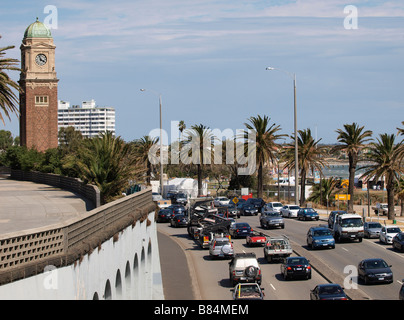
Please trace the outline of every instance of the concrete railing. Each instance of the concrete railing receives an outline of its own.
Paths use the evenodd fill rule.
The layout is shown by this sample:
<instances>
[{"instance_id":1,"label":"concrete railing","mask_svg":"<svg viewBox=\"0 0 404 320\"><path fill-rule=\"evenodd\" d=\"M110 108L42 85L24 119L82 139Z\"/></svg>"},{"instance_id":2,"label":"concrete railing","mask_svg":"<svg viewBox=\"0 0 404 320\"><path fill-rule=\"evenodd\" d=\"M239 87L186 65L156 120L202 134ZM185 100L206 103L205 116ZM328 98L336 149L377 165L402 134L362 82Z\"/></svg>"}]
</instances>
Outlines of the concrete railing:
<instances>
[{"instance_id":1,"label":"concrete railing","mask_svg":"<svg viewBox=\"0 0 404 320\"><path fill-rule=\"evenodd\" d=\"M118 232L131 225L135 225L137 221L142 222L147 219L149 213L155 211L156 206L152 199L151 188L117 200L85 213L79 217L56 225L13 233L5 234L0 236L0 285L37 274L42 272L47 265L52 265L56 267L61 267L74 263L86 254L90 253L98 247L105 241L115 236Z\"/></svg>"},{"instance_id":2,"label":"concrete railing","mask_svg":"<svg viewBox=\"0 0 404 320\"><path fill-rule=\"evenodd\" d=\"M10 175L11 179L19 180L24 181L31 181L36 183L40 183L49 185L63 189L78 193L79 194L93 203L94 207L98 207L101 205L100 198L100 192L95 185L90 185L86 184L78 178L67 177L49 173L45 173L34 171L30 171L16 170L12 169Z\"/></svg>"}]
</instances>

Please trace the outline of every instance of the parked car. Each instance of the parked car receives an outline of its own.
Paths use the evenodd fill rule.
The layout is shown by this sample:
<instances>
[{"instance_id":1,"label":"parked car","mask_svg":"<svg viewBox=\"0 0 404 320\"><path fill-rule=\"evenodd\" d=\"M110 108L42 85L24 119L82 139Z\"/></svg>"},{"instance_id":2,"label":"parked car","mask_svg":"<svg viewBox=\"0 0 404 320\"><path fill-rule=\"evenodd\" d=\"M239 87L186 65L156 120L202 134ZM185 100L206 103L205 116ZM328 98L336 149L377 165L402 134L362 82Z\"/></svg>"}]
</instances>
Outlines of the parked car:
<instances>
[{"instance_id":1,"label":"parked car","mask_svg":"<svg viewBox=\"0 0 404 320\"><path fill-rule=\"evenodd\" d=\"M343 288L338 284L329 283L327 284L321 284L317 285L314 289L310 291L310 299L313 300L348 300Z\"/></svg>"},{"instance_id":2,"label":"parked car","mask_svg":"<svg viewBox=\"0 0 404 320\"><path fill-rule=\"evenodd\" d=\"M337 215L347 214L347 211L341 210L333 210L335 211L331 211L328 218L328 227L332 229L333 223L334 225L335 215Z\"/></svg>"},{"instance_id":3,"label":"parked car","mask_svg":"<svg viewBox=\"0 0 404 320\"><path fill-rule=\"evenodd\" d=\"M237 237L246 237L253 234L253 230L248 223L244 222L238 222L229 227L229 233L232 237L236 238Z\"/></svg>"},{"instance_id":4,"label":"parked car","mask_svg":"<svg viewBox=\"0 0 404 320\"><path fill-rule=\"evenodd\" d=\"M216 207L217 207L229 204L230 201L231 200L226 197L219 197L215 198L213 202Z\"/></svg>"},{"instance_id":5,"label":"parked car","mask_svg":"<svg viewBox=\"0 0 404 320\"><path fill-rule=\"evenodd\" d=\"M284 205L280 202L270 202L268 203L267 203L262 207L261 212L268 211L276 211L280 212L280 211L283 206Z\"/></svg>"},{"instance_id":6,"label":"parked car","mask_svg":"<svg viewBox=\"0 0 404 320\"><path fill-rule=\"evenodd\" d=\"M297 217L297 214L300 209L301 209L300 206L296 205L284 205L280 210L281 215L284 217L293 218Z\"/></svg>"},{"instance_id":7,"label":"parked car","mask_svg":"<svg viewBox=\"0 0 404 320\"><path fill-rule=\"evenodd\" d=\"M385 283L383 282L392 283L393 281L393 274L391 270L391 265L388 265L383 259L377 258L373 258L369 259L365 259L361 261L358 265L358 279L364 281L365 284L374 283Z\"/></svg>"},{"instance_id":8,"label":"parked car","mask_svg":"<svg viewBox=\"0 0 404 320\"><path fill-rule=\"evenodd\" d=\"M331 232L327 227L323 226L314 226L316 227L311 227L308 231L306 240L307 244L311 249L324 248L335 248L335 240Z\"/></svg>"},{"instance_id":9,"label":"parked car","mask_svg":"<svg viewBox=\"0 0 404 320\"><path fill-rule=\"evenodd\" d=\"M262 228L272 228L279 227L283 229L284 227L284 220L280 213L275 211L266 211L262 213L261 212L260 220L260 224Z\"/></svg>"},{"instance_id":10,"label":"parked car","mask_svg":"<svg viewBox=\"0 0 404 320\"><path fill-rule=\"evenodd\" d=\"M392 241L395 236L402 231L401 230L399 227L393 226L383 226L380 232L379 237L380 242L382 242L386 244L392 244Z\"/></svg>"},{"instance_id":11,"label":"parked car","mask_svg":"<svg viewBox=\"0 0 404 320\"><path fill-rule=\"evenodd\" d=\"M285 258L283 262L280 267L281 272L285 280L286 280L298 277L299 278L311 279L311 267L308 260L304 257L299 256L295 257L296 256L292 257Z\"/></svg>"},{"instance_id":12,"label":"parked car","mask_svg":"<svg viewBox=\"0 0 404 320\"><path fill-rule=\"evenodd\" d=\"M393 238L392 243L393 248L397 249L399 251L404 252L404 233L402 232L400 232Z\"/></svg>"},{"instance_id":13,"label":"parked car","mask_svg":"<svg viewBox=\"0 0 404 320\"><path fill-rule=\"evenodd\" d=\"M261 270L257 259L255 253L236 253L232 259L229 263L229 277L233 287L240 282L254 282L261 286L262 279Z\"/></svg>"},{"instance_id":14,"label":"parked car","mask_svg":"<svg viewBox=\"0 0 404 320\"><path fill-rule=\"evenodd\" d=\"M242 205L240 209L240 215L246 216L247 215L258 215L258 209L251 204L247 203L246 203Z\"/></svg>"},{"instance_id":15,"label":"parked car","mask_svg":"<svg viewBox=\"0 0 404 320\"><path fill-rule=\"evenodd\" d=\"M209 247L209 253L211 257L216 258L229 258L234 256L234 249L229 237L223 237L219 236L221 237L214 237L211 241Z\"/></svg>"},{"instance_id":16,"label":"parked car","mask_svg":"<svg viewBox=\"0 0 404 320\"><path fill-rule=\"evenodd\" d=\"M187 215L181 214L176 214L178 215L174 215L170 220L170 226L173 227L187 227L188 225L188 219Z\"/></svg>"},{"instance_id":17,"label":"parked car","mask_svg":"<svg viewBox=\"0 0 404 320\"><path fill-rule=\"evenodd\" d=\"M233 291L232 298L233 296L233 300L263 300L265 296L263 292L264 288L262 288L256 283L239 283L230 291Z\"/></svg>"},{"instance_id":18,"label":"parked car","mask_svg":"<svg viewBox=\"0 0 404 320\"><path fill-rule=\"evenodd\" d=\"M260 213L262 207L265 205L265 201L263 199L259 198L250 198L248 199L247 199L246 203L253 205Z\"/></svg>"},{"instance_id":19,"label":"parked car","mask_svg":"<svg viewBox=\"0 0 404 320\"><path fill-rule=\"evenodd\" d=\"M382 228L382 225L378 222L365 222L364 225L364 236L367 238L379 238L380 232Z\"/></svg>"},{"instance_id":20,"label":"parked car","mask_svg":"<svg viewBox=\"0 0 404 320\"><path fill-rule=\"evenodd\" d=\"M300 220L319 220L319 216L317 212L312 208L302 208L298 210L297 219Z\"/></svg>"},{"instance_id":21,"label":"parked car","mask_svg":"<svg viewBox=\"0 0 404 320\"><path fill-rule=\"evenodd\" d=\"M168 222L171 218L173 215L173 214L172 210L165 208L159 210L157 218L157 222Z\"/></svg>"}]
</instances>

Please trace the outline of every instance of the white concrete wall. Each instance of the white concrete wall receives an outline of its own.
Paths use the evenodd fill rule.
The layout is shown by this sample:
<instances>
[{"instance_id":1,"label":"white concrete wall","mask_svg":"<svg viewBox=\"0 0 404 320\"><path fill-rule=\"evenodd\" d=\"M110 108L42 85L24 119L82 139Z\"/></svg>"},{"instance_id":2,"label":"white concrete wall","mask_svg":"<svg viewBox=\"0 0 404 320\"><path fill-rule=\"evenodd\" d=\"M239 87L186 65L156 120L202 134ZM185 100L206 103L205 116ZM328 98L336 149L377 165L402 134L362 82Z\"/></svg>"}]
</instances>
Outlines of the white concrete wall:
<instances>
[{"instance_id":1,"label":"white concrete wall","mask_svg":"<svg viewBox=\"0 0 404 320\"><path fill-rule=\"evenodd\" d=\"M119 233L119 239L114 242L112 238L102 244L99 248L95 248L92 253L83 257L82 261L78 261L73 265L56 269L50 265L47 272L8 284L0 286L0 300L20 299L53 300L59 299L70 300L75 299L79 300L86 299L121 299L144 300L164 299L161 274L156 224L154 220L154 212L149 214L150 226L146 226L146 220L141 224L139 220L134 227L130 226Z\"/></svg>"}]
</instances>

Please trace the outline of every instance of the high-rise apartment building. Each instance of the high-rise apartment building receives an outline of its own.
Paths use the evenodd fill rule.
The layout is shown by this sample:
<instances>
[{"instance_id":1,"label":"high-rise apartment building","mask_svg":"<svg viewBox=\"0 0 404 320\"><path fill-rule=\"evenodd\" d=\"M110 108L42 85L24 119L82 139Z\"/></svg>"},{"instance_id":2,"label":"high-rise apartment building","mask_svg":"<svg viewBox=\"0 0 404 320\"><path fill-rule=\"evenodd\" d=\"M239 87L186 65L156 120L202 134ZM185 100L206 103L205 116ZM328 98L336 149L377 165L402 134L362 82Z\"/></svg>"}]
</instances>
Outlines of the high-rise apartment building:
<instances>
[{"instance_id":1,"label":"high-rise apartment building","mask_svg":"<svg viewBox=\"0 0 404 320\"><path fill-rule=\"evenodd\" d=\"M112 107L100 107L96 106L96 102L93 100L87 101L83 101L81 106L75 105L70 106L69 102L58 100L58 128L67 127L71 126L76 130L81 132L84 138L90 138L98 136L101 132L111 131L115 136L115 109Z\"/></svg>"}]
</instances>

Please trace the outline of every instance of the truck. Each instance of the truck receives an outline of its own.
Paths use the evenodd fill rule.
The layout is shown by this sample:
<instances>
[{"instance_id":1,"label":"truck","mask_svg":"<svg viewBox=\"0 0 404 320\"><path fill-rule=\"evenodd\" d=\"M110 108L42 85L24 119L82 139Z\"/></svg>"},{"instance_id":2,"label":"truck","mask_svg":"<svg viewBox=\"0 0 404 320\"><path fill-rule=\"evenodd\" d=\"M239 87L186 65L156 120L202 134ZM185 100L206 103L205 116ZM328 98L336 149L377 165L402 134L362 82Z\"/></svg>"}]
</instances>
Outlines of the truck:
<instances>
[{"instance_id":1,"label":"truck","mask_svg":"<svg viewBox=\"0 0 404 320\"><path fill-rule=\"evenodd\" d=\"M372 207L372 210L374 210L374 213L378 215L379 214L387 215L388 213L388 204L386 203L381 203L377 202L376 204L377 205Z\"/></svg>"},{"instance_id":2,"label":"truck","mask_svg":"<svg viewBox=\"0 0 404 320\"><path fill-rule=\"evenodd\" d=\"M289 257L293 252L289 239L286 235L282 235L280 236L272 236L267 238L264 248L264 255L265 259L269 262L271 262L275 260L281 260L281 259Z\"/></svg>"},{"instance_id":3,"label":"truck","mask_svg":"<svg viewBox=\"0 0 404 320\"><path fill-rule=\"evenodd\" d=\"M364 226L363 221L361 216L357 214L346 214L336 214L331 224L330 230L334 237L337 243L343 240L357 240L362 243L364 236Z\"/></svg>"}]
</instances>

